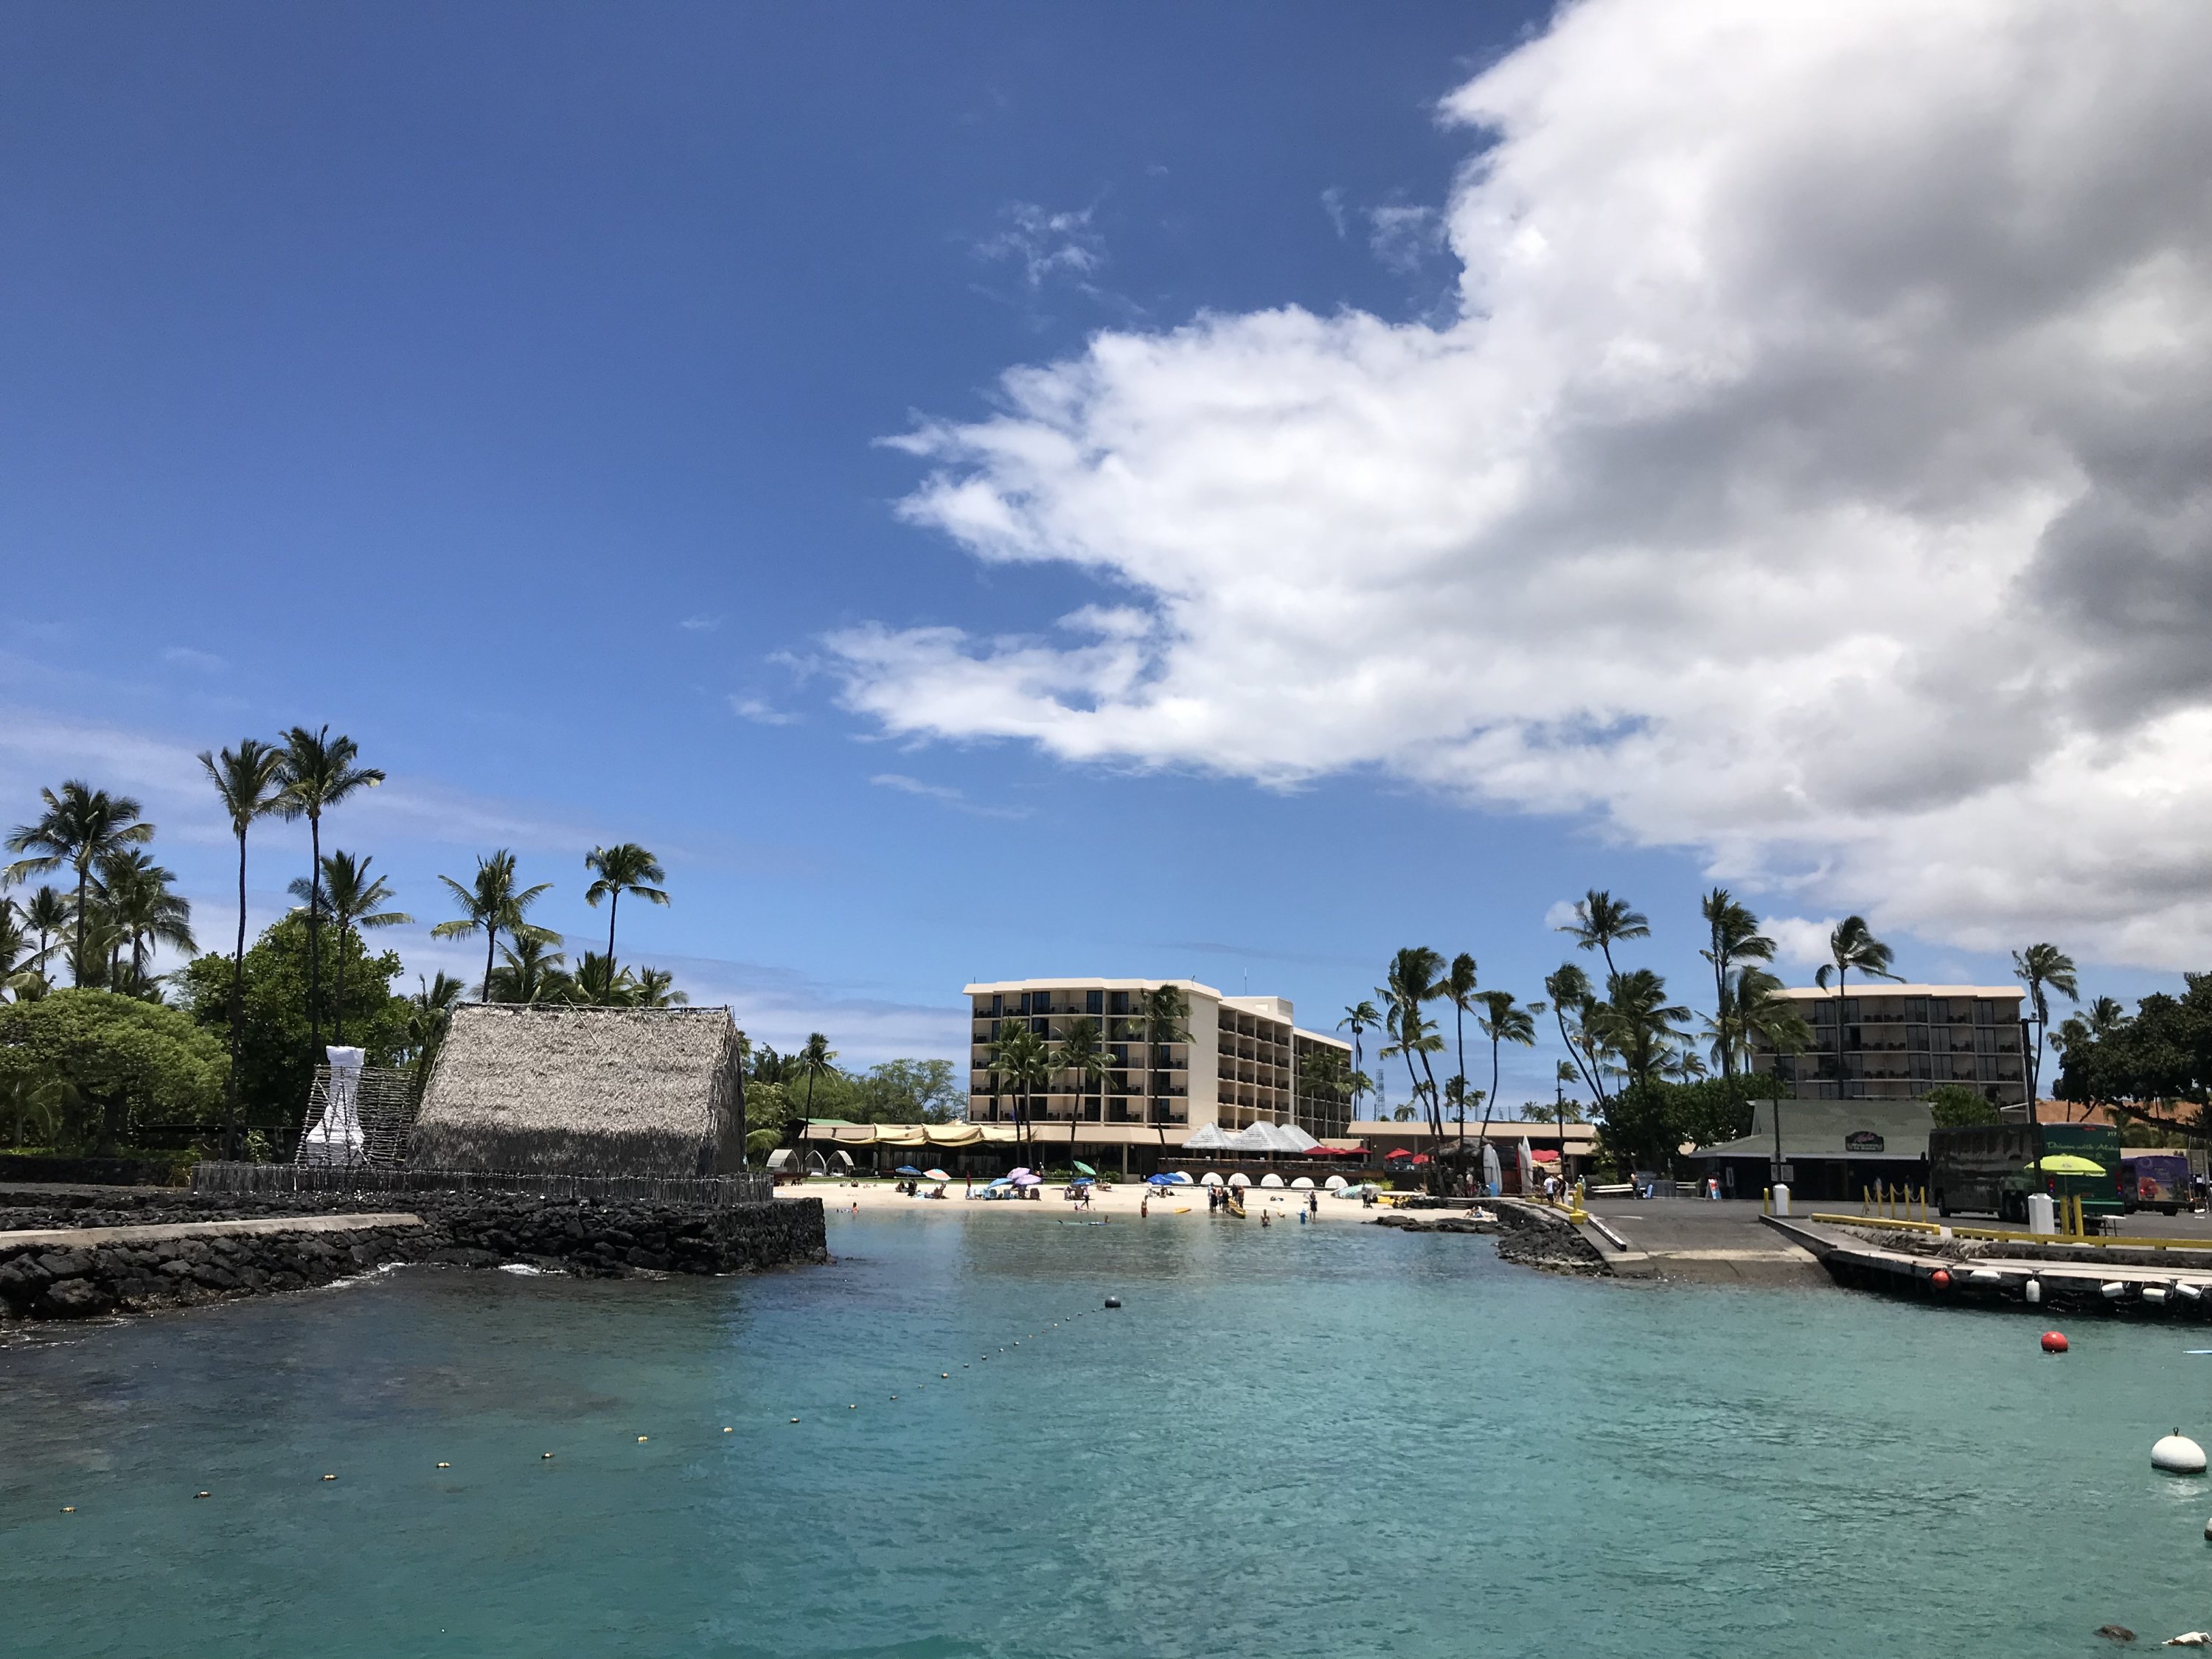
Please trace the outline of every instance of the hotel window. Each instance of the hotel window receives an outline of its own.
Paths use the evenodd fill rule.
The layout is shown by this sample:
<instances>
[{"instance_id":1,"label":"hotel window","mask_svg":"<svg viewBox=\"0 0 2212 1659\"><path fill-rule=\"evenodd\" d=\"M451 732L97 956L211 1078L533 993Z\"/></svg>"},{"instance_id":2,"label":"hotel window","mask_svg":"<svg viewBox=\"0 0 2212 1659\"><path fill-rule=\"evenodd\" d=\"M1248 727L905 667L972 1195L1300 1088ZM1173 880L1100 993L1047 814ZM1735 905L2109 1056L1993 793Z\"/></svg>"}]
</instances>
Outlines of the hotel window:
<instances>
[{"instance_id":1,"label":"hotel window","mask_svg":"<svg viewBox=\"0 0 2212 1659\"><path fill-rule=\"evenodd\" d=\"M1103 1014L1103 991L1097 989L1085 991L1085 1012L1090 1015L1096 1016Z\"/></svg>"}]
</instances>

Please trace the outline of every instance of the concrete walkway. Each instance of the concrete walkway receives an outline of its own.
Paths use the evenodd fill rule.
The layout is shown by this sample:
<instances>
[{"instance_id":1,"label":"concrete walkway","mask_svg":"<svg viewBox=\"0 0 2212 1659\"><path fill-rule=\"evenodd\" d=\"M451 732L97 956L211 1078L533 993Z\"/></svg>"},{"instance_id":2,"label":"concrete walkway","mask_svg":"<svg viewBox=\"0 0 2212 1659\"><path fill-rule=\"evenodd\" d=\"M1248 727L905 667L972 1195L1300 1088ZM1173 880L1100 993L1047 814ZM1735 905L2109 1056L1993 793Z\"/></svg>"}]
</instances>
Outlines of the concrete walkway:
<instances>
[{"instance_id":1,"label":"concrete walkway","mask_svg":"<svg viewBox=\"0 0 2212 1659\"><path fill-rule=\"evenodd\" d=\"M141 1244L181 1239L289 1233L352 1232L374 1228L422 1226L422 1218L411 1213L392 1212L274 1218L72 1229L0 1231L0 1252L24 1248L87 1249L114 1244Z\"/></svg>"},{"instance_id":2,"label":"concrete walkway","mask_svg":"<svg viewBox=\"0 0 2212 1659\"><path fill-rule=\"evenodd\" d=\"M1622 1278L1770 1286L1808 1287L1826 1284L1816 1255L1763 1226L1759 1203L1724 1200L1607 1199L1591 1201L1587 1211L1597 1225L1584 1230L1615 1275Z\"/></svg>"}]
</instances>

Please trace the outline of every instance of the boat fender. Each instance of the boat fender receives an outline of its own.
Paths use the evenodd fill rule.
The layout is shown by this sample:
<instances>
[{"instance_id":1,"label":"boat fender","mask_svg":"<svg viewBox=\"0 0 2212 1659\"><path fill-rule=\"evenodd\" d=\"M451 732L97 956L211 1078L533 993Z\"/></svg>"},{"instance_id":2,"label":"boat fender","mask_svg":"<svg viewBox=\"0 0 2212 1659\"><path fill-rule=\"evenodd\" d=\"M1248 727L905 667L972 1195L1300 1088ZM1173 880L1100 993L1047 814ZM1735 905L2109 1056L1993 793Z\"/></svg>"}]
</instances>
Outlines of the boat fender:
<instances>
[{"instance_id":1,"label":"boat fender","mask_svg":"<svg viewBox=\"0 0 2212 1659\"><path fill-rule=\"evenodd\" d=\"M2029 1304L2038 1304L2041 1302L2042 1293L2039 1279L2031 1276L2026 1282L2024 1287L2024 1298Z\"/></svg>"},{"instance_id":2,"label":"boat fender","mask_svg":"<svg viewBox=\"0 0 2212 1659\"><path fill-rule=\"evenodd\" d=\"M1946 1268L1937 1267L1930 1273L1929 1281L1932 1287L1939 1291L1947 1290L1952 1282L1949 1272Z\"/></svg>"},{"instance_id":3,"label":"boat fender","mask_svg":"<svg viewBox=\"0 0 2212 1659\"><path fill-rule=\"evenodd\" d=\"M2106 1281L2100 1285L2100 1294L2108 1299L2117 1300L2124 1297L2128 1287L2124 1281Z\"/></svg>"},{"instance_id":4,"label":"boat fender","mask_svg":"<svg viewBox=\"0 0 2212 1659\"><path fill-rule=\"evenodd\" d=\"M2167 1298L2168 1290L2164 1285L2144 1285L2142 1291L2142 1299L2152 1304L2161 1304Z\"/></svg>"},{"instance_id":5,"label":"boat fender","mask_svg":"<svg viewBox=\"0 0 2212 1659\"><path fill-rule=\"evenodd\" d=\"M2040 1340L2040 1345L2044 1352L2055 1355L2066 1353L2069 1350L2068 1340L2063 1334L2055 1330L2045 1332Z\"/></svg>"},{"instance_id":6,"label":"boat fender","mask_svg":"<svg viewBox=\"0 0 2212 1659\"><path fill-rule=\"evenodd\" d=\"M2190 1301L2199 1300L2203 1293L2203 1288L2199 1284L2185 1281L2176 1281L2172 1287L2175 1293Z\"/></svg>"},{"instance_id":7,"label":"boat fender","mask_svg":"<svg viewBox=\"0 0 2212 1659\"><path fill-rule=\"evenodd\" d=\"M2207 1468L2206 1455L2202 1447L2194 1440L2180 1435L2178 1427L2172 1433L2158 1440L2152 1448L2151 1460L2154 1468L2166 1473L2181 1474L2203 1474Z\"/></svg>"},{"instance_id":8,"label":"boat fender","mask_svg":"<svg viewBox=\"0 0 2212 1659\"><path fill-rule=\"evenodd\" d=\"M1979 1285L1995 1285L2002 1282L2003 1275L1995 1270L1985 1268L1971 1270L1968 1275L1969 1282Z\"/></svg>"}]
</instances>

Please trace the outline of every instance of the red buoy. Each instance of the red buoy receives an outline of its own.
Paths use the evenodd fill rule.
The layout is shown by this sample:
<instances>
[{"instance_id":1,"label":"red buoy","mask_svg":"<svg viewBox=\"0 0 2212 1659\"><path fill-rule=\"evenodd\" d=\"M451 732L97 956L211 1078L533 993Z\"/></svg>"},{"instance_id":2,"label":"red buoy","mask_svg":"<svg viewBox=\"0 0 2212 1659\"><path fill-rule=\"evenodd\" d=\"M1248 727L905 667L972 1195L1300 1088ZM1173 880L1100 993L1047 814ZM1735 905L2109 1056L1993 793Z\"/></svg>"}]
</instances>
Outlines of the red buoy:
<instances>
[{"instance_id":1,"label":"red buoy","mask_svg":"<svg viewBox=\"0 0 2212 1659\"><path fill-rule=\"evenodd\" d=\"M2060 1354L2069 1351L2068 1339L2060 1332L2053 1330L2045 1332L2041 1338L2041 1346L2045 1353Z\"/></svg>"},{"instance_id":2,"label":"red buoy","mask_svg":"<svg viewBox=\"0 0 2212 1659\"><path fill-rule=\"evenodd\" d=\"M1951 1276L1946 1268L1937 1267L1929 1274L1929 1283L1935 1289L1941 1290L1948 1289L1951 1283Z\"/></svg>"}]
</instances>

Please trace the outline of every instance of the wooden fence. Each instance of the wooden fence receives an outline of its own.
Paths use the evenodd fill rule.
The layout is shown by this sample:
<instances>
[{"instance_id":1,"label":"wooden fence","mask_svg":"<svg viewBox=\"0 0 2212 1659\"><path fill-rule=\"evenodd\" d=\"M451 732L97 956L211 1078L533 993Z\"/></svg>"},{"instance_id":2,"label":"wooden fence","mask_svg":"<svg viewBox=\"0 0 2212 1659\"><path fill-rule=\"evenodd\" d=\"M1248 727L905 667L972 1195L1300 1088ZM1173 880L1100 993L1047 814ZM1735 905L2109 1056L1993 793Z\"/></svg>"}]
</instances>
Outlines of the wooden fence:
<instances>
[{"instance_id":1,"label":"wooden fence","mask_svg":"<svg viewBox=\"0 0 2212 1659\"><path fill-rule=\"evenodd\" d=\"M248 1195L300 1195L322 1193L512 1192L550 1199L663 1204L713 1210L771 1200L773 1182L765 1171L697 1178L621 1176L559 1175L285 1164L202 1162L193 1167L191 1186L195 1192Z\"/></svg>"}]
</instances>

